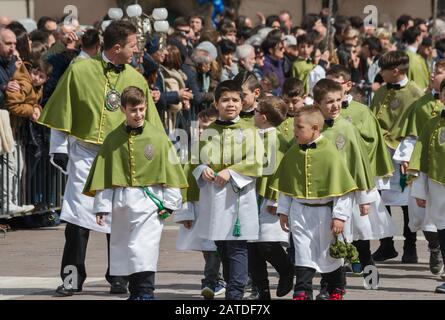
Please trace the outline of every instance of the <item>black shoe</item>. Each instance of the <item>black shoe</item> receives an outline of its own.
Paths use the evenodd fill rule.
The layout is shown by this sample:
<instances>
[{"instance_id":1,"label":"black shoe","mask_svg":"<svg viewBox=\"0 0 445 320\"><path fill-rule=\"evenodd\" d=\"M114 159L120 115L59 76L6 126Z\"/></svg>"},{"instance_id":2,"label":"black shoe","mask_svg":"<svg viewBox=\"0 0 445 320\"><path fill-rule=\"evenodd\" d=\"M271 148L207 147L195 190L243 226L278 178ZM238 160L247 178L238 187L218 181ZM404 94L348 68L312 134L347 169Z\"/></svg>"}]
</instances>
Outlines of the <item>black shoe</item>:
<instances>
[{"instance_id":1,"label":"black shoe","mask_svg":"<svg viewBox=\"0 0 445 320\"><path fill-rule=\"evenodd\" d=\"M398 252L395 249L393 245L389 246L390 245L380 245L380 246L377 250L377 251L372 254L372 257L374 261L381 262L387 260L392 259L398 256Z\"/></svg>"},{"instance_id":2,"label":"black shoe","mask_svg":"<svg viewBox=\"0 0 445 320\"><path fill-rule=\"evenodd\" d=\"M73 296L75 292L81 292L82 290L81 286L79 289L67 288L63 285L61 285L56 289L55 294L56 296L63 297Z\"/></svg>"},{"instance_id":3,"label":"black shoe","mask_svg":"<svg viewBox=\"0 0 445 320\"><path fill-rule=\"evenodd\" d=\"M290 274L285 274L287 275L280 276L276 292L277 297L281 297L285 296L292 290L293 286L293 283L294 275L292 271Z\"/></svg>"},{"instance_id":4,"label":"black shoe","mask_svg":"<svg viewBox=\"0 0 445 320\"><path fill-rule=\"evenodd\" d=\"M269 288L265 289L259 289L253 285L251 294L244 298L244 300L271 300L271 297Z\"/></svg>"},{"instance_id":5,"label":"black shoe","mask_svg":"<svg viewBox=\"0 0 445 320\"><path fill-rule=\"evenodd\" d=\"M320 289L320 291L318 295L316 296L316 300L329 300L330 295L329 294L328 289L327 291L327 286L325 287L322 286Z\"/></svg>"},{"instance_id":6,"label":"black shoe","mask_svg":"<svg viewBox=\"0 0 445 320\"><path fill-rule=\"evenodd\" d=\"M418 263L418 258L417 254L416 249L411 249L409 250L404 250L404 252L402 258L402 263L412 264L417 263Z\"/></svg>"},{"instance_id":7,"label":"black shoe","mask_svg":"<svg viewBox=\"0 0 445 320\"><path fill-rule=\"evenodd\" d=\"M110 290L110 294L127 294L127 285L128 284L117 281L112 284L111 285Z\"/></svg>"},{"instance_id":8,"label":"black shoe","mask_svg":"<svg viewBox=\"0 0 445 320\"><path fill-rule=\"evenodd\" d=\"M244 297L243 300L259 300L260 294L258 289L255 285L251 285L250 294ZM246 293L248 292L246 291L245 291Z\"/></svg>"}]
</instances>

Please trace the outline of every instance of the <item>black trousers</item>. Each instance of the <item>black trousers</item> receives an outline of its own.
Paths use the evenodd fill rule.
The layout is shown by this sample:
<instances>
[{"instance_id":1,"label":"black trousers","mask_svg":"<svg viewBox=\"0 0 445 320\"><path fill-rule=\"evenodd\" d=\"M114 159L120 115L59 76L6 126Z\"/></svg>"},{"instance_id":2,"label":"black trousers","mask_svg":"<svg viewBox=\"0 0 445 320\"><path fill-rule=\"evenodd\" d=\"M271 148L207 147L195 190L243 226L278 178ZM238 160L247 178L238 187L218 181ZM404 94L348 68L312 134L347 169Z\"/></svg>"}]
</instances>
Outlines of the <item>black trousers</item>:
<instances>
[{"instance_id":1,"label":"black trousers","mask_svg":"<svg viewBox=\"0 0 445 320\"><path fill-rule=\"evenodd\" d=\"M404 242L404 250L415 250L417 237L416 236L416 232L411 232L411 231L408 226L409 223L408 206L401 206L403 213L404 222L403 235L405 239ZM381 239L382 246L383 245L393 245L393 237L387 237L389 238L385 238ZM391 216L391 208L390 206L386 206L387 210Z\"/></svg>"},{"instance_id":2,"label":"black trousers","mask_svg":"<svg viewBox=\"0 0 445 320\"><path fill-rule=\"evenodd\" d=\"M307 267L295 266L295 270L296 282L294 288L294 292L305 292L312 300L313 296L313 288L312 284L316 271L315 269ZM327 284L327 289L329 293L333 292L335 289L339 289L344 290L346 285L346 275L342 267L341 267L329 273L321 273L322 281Z\"/></svg>"},{"instance_id":3,"label":"black trousers","mask_svg":"<svg viewBox=\"0 0 445 320\"><path fill-rule=\"evenodd\" d=\"M445 229L442 230L438 230L438 239L440 243L440 247L443 261L445 265Z\"/></svg>"},{"instance_id":4,"label":"black trousers","mask_svg":"<svg viewBox=\"0 0 445 320\"><path fill-rule=\"evenodd\" d=\"M267 268L267 261L275 268L275 270L279 273L280 277L289 274L293 273L293 265L284 249L279 242L258 242L254 243L248 243L249 263L249 269L251 273L253 285L261 289L269 289L269 284Z\"/></svg>"},{"instance_id":5,"label":"black trousers","mask_svg":"<svg viewBox=\"0 0 445 320\"><path fill-rule=\"evenodd\" d=\"M142 272L132 274L128 276L129 282L129 291L131 296L136 297L146 295L153 295L155 287L155 272L148 271Z\"/></svg>"},{"instance_id":6,"label":"black trousers","mask_svg":"<svg viewBox=\"0 0 445 320\"><path fill-rule=\"evenodd\" d=\"M60 275L63 280L74 271L69 267L72 265L77 272L77 288L81 290L84 282L87 276L85 264L86 253L90 230L86 228L69 223L67 223L65 230L65 243L61 266ZM117 276L112 276L109 274L110 256L110 234L106 234L107 242L107 247L108 265L105 277L110 284L114 284L116 282L127 283L127 277Z\"/></svg>"},{"instance_id":7,"label":"black trousers","mask_svg":"<svg viewBox=\"0 0 445 320\"><path fill-rule=\"evenodd\" d=\"M373 265L375 264L372 258L370 247L370 241L368 240L356 240L358 241L353 241L353 245L356 247L359 254L359 257L360 263L363 269L368 265Z\"/></svg>"}]
</instances>

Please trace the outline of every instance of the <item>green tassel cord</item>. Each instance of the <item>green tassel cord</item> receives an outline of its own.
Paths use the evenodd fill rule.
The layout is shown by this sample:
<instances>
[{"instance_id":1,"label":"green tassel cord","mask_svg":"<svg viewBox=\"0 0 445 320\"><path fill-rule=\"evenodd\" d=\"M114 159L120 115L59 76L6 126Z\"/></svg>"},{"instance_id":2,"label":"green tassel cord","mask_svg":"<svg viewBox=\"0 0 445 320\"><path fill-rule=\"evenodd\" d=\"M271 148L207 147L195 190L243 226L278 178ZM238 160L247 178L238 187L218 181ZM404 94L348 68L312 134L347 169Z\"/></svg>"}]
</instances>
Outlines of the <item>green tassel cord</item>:
<instances>
[{"instance_id":1,"label":"green tassel cord","mask_svg":"<svg viewBox=\"0 0 445 320\"><path fill-rule=\"evenodd\" d=\"M146 187L143 187L143 189L145 193L153 202L157 207L158 208L158 212L160 212L164 210L166 210L161 199L160 199L154 194ZM161 215L159 215L160 220L164 220L169 217L170 213L166 212Z\"/></svg>"},{"instance_id":2,"label":"green tassel cord","mask_svg":"<svg viewBox=\"0 0 445 320\"><path fill-rule=\"evenodd\" d=\"M232 235L235 237L240 237L241 235L241 225L239 217L240 197L242 192L244 188L238 188L238 187L233 185L232 180L230 180L230 182L232 189L237 196L236 219L233 229L233 231Z\"/></svg>"},{"instance_id":3,"label":"green tassel cord","mask_svg":"<svg viewBox=\"0 0 445 320\"><path fill-rule=\"evenodd\" d=\"M408 178L407 174L401 174L400 177L400 184L402 192L404 192L405 189L407 185Z\"/></svg>"}]
</instances>

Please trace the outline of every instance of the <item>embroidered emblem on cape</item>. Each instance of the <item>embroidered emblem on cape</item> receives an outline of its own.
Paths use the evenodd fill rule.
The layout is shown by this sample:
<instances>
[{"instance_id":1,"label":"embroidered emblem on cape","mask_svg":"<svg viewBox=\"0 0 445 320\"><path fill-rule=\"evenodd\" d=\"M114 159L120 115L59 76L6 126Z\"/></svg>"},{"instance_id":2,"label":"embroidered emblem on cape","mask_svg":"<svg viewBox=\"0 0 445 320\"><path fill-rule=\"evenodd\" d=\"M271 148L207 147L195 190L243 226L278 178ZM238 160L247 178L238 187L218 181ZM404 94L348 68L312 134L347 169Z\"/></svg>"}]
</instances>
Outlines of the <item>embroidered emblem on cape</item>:
<instances>
[{"instance_id":1,"label":"embroidered emblem on cape","mask_svg":"<svg viewBox=\"0 0 445 320\"><path fill-rule=\"evenodd\" d=\"M119 92L113 89L112 89L108 91L105 97L105 105L106 109L112 112L118 110L121 104L121 96Z\"/></svg>"},{"instance_id":2,"label":"embroidered emblem on cape","mask_svg":"<svg viewBox=\"0 0 445 320\"><path fill-rule=\"evenodd\" d=\"M335 141L336 146L338 150L342 150L344 147L346 143L345 137L344 136L340 134L341 135L338 135Z\"/></svg>"},{"instance_id":3,"label":"embroidered emblem on cape","mask_svg":"<svg viewBox=\"0 0 445 320\"><path fill-rule=\"evenodd\" d=\"M439 143L442 144L445 142L445 128L442 128L439 135Z\"/></svg>"},{"instance_id":4,"label":"embroidered emblem on cape","mask_svg":"<svg viewBox=\"0 0 445 320\"><path fill-rule=\"evenodd\" d=\"M397 98L393 98L395 99L391 100L390 104L390 108L393 110L397 109L399 107L400 103L400 102Z\"/></svg>"},{"instance_id":5,"label":"embroidered emblem on cape","mask_svg":"<svg viewBox=\"0 0 445 320\"><path fill-rule=\"evenodd\" d=\"M145 157L149 160L153 160L152 159L154 155L154 149L152 144L148 144L145 146L144 153Z\"/></svg>"}]
</instances>

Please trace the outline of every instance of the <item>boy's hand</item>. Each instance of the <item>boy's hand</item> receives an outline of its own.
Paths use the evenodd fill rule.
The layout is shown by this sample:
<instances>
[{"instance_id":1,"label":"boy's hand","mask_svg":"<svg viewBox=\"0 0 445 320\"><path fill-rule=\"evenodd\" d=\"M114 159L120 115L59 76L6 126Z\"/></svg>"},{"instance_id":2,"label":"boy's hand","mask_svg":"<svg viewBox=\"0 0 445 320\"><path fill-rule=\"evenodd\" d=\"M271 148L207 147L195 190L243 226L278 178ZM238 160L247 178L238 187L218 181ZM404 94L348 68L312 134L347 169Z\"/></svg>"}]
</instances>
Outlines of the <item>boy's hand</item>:
<instances>
[{"instance_id":1,"label":"boy's hand","mask_svg":"<svg viewBox=\"0 0 445 320\"><path fill-rule=\"evenodd\" d=\"M402 174L407 174L408 170L409 162L403 161L402 161L400 169Z\"/></svg>"},{"instance_id":2,"label":"boy's hand","mask_svg":"<svg viewBox=\"0 0 445 320\"><path fill-rule=\"evenodd\" d=\"M415 198L416 200L417 205L422 208L425 208L426 206L426 200L417 198Z\"/></svg>"},{"instance_id":3,"label":"boy's hand","mask_svg":"<svg viewBox=\"0 0 445 320\"><path fill-rule=\"evenodd\" d=\"M159 90L157 89L152 89L151 91L152 97L154 101L154 103L157 103L159 100L161 96L161 94Z\"/></svg>"},{"instance_id":4,"label":"boy's hand","mask_svg":"<svg viewBox=\"0 0 445 320\"><path fill-rule=\"evenodd\" d=\"M333 218L331 222L331 230L334 235L337 235L342 233L343 232L344 224L345 222L339 219Z\"/></svg>"},{"instance_id":5,"label":"boy's hand","mask_svg":"<svg viewBox=\"0 0 445 320\"><path fill-rule=\"evenodd\" d=\"M215 180L215 175L214 171L210 168L205 168L202 173L202 177L206 182L213 183Z\"/></svg>"},{"instance_id":6,"label":"boy's hand","mask_svg":"<svg viewBox=\"0 0 445 320\"><path fill-rule=\"evenodd\" d=\"M277 207L271 206L267 206L267 212L272 215L276 215L277 209Z\"/></svg>"},{"instance_id":7,"label":"boy's hand","mask_svg":"<svg viewBox=\"0 0 445 320\"><path fill-rule=\"evenodd\" d=\"M6 91L14 92L18 92L22 89L21 88L19 84L18 81L14 80L10 81L9 81L6 87Z\"/></svg>"},{"instance_id":8,"label":"boy's hand","mask_svg":"<svg viewBox=\"0 0 445 320\"><path fill-rule=\"evenodd\" d=\"M360 211L360 216L364 216L368 215L369 211L370 205L368 202L367 204L363 204L359 205Z\"/></svg>"},{"instance_id":9,"label":"boy's hand","mask_svg":"<svg viewBox=\"0 0 445 320\"><path fill-rule=\"evenodd\" d=\"M34 106L33 113L31 116L31 121L35 122L36 121L38 120L41 114L41 112L39 108L35 107Z\"/></svg>"},{"instance_id":10,"label":"boy's hand","mask_svg":"<svg viewBox=\"0 0 445 320\"><path fill-rule=\"evenodd\" d=\"M106 225L105 221L105 217L103 217L107 214L105 213L97 213L96 216L96 223L101 226L105 226Z\"/></svg>"},{"instance_id":11,"label":"boy's hand","mask_svg":"<svg viewBox=\"0 0 445 320\"><path fill-rule=\"evenodd\" d=\"M215 178L215 182L218 186L223 187L224 187L229 180L230 178L230 173L228 169L223 169L225 170L220 171Z\"/></svg>"},{"instance_id":12,"label":"boy's hand","mask_svg":"<svg viewBox=\"0 0 445 320\"><path fill-rule=\"evenodd\" d=\"M286 215L281 214L279 215L280 221L280 223L282 230L288 233L289 231L288 216Z\"/></svg>"},{"instance_id":13,"label":"boy's hand","mask_svg":"<svg viewBox=\"0 0 445 320\"><path fill-rule=\"evenodd\" d=\"M191 229L192 225L193 225L193 221L191 220L186 220L178 222L183 225L186 229Z\"/></svg>"}]
</instances>

